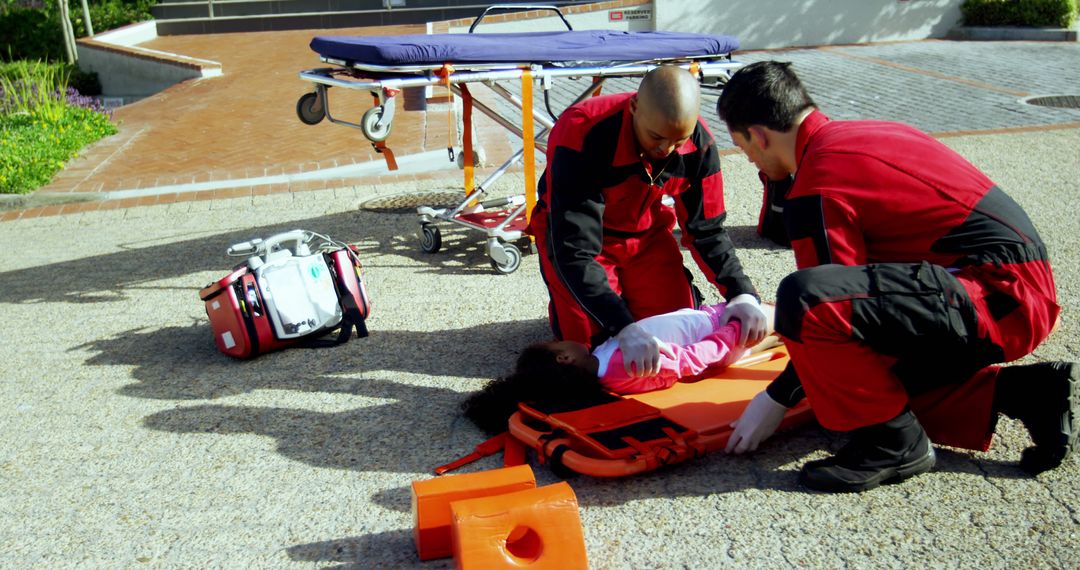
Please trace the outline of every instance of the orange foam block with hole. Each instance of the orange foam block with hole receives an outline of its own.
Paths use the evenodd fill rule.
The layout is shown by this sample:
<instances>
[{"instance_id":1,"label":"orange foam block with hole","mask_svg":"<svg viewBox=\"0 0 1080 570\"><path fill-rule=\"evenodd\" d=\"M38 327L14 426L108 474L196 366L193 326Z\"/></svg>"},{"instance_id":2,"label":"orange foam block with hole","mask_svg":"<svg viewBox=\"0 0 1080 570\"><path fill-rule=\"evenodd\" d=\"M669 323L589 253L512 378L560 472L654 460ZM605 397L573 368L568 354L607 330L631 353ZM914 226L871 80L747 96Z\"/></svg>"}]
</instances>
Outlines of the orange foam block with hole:
<instances>
[{"instance_id":1,"label":"orange foam block with hole","mask_svg":"<svg viewBox=\"0 0 1080 570\"><path fill-rule=\"evenodd\" d=\"M527 465L516 466L473 473L444 476L412 483L412 507L414 522L414 540L420 560L427 560L452 556L451 535L451 502L497 495L535 488L535 478L531 468Z\"/></svg>"},{"instance_id":2,"label":"orange foam block with hole","mask_svg":"<svg viewBox=\"0 0 1080 570\"><path fill-rule=\"evenodd\" d=\"M584 538L575 494L566 482L500 495L454 502L451 506L453 547L456 567L463 570L514 568L566 570L588 569Z\"/></svg>"}]
</instances>

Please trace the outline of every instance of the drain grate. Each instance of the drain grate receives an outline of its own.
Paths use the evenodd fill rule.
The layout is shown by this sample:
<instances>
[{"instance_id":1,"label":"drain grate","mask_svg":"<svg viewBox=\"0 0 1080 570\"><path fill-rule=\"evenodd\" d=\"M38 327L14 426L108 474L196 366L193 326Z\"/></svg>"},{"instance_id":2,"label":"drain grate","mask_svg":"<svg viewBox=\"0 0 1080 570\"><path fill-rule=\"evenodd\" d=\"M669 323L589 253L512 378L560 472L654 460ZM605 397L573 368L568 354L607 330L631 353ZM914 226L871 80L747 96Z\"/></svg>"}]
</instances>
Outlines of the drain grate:
<instances>
[{"instance_id":1,"label":"drain grate","mask_svg":"<svg viewBox=\"0 0 1080 570\"><path fill-rule=\"evenodd\" d=\"M1032 105L1057 108L1080 109L1080 95L1049 95L1045 96L1036 96L1023 99L1024 103Z\"/></svg>"},{"instance_id":2,"label":"drain grate","mask_svg":"<svg viewBox=\"0 0 1080 570\"><path fill-rule=\"evenodd\" d=\"M416 213L416 207L423 206L441 207L455 205L462 201L464 197L463 191L455 192L422 192L402 194L375 198L366 201L359 205L361 209L379 213L405 214Z\"/></svg>"}]
</instances>

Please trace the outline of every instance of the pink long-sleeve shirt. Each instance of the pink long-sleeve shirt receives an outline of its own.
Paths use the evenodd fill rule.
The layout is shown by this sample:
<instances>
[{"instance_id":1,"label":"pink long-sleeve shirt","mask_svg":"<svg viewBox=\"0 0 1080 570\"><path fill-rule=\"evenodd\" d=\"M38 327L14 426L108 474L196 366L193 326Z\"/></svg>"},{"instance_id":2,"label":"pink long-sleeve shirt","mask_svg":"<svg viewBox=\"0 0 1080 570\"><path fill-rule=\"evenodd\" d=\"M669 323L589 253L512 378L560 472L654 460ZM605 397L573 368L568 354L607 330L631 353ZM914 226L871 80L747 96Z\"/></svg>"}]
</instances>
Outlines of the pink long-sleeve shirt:
<instances>
[{"instance_id":1,"label":"pink long-sleeve shirt","mask_svg":"<svg viewBox=\"0 0 1080 570\"><path fill-rule=\"evenodd\" d=\"M598 358L600 365L598 372L602 386L614 392L624 394L640 393L669 387L682 378L694 376L713 366L726 366L744 355L746 351L737 346L741 325L735 320L721 327L717 322L724 309L723 304L705 307L701 310L685 309L640 320L638 324L651 334L672 347L675 357L671 358L661 354L659 374L648 377L632 377L626 373L621 350L616 338L609 339L594 349L593 355Z\"/></svg>"}]
</instances>

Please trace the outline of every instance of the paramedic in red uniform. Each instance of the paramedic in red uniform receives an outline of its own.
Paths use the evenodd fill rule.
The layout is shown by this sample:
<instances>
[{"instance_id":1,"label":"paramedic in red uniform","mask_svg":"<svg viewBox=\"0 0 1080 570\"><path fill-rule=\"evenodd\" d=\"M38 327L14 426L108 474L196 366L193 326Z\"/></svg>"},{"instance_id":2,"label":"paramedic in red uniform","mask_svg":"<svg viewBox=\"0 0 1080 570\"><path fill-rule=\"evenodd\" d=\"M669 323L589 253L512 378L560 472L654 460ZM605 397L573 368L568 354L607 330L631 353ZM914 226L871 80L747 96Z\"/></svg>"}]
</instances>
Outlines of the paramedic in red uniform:
<instances>
[{"instance_id":1,"label":"paramedic in red uniform","mask_svg":"<svg viewBox=\"0 0 1080 570\"><path fill-rule=\"evenodd\" d=\"M676 66L661 66L645 75L637 92L594 97L571 107L562 114L549 136L546 169L539 181L538 200L529 231L535 237L542 275L550 293L549 316L555 337L592 346L609 337L618 338L629 374L648 377L657 373L661 351L669 353L668 347L634 323L638 319L696 306L693 286L672 230L677 219L682 230L682 243L690 249L696 262L728 302L723 322L736 318L742 323L741 344L753 344L765 337L767 322L754 286L746 276L723 225L725 214L719 157L713 137L699 116L700 94L697 80L688 72ZM662 201L665 195L673 197L674 209Z\"/></svg>"},{"instance_id":2,"label":"paramedic in red uniform","mask_svg":"<svg viewBox=\"0 0 1080 570\"><path fill-rule=\"evenodd\" d=\"M929 471L935 460L932 443L978 450L988 449L999 413L1023 421L1035 445L1023 452L1019 466L1034 474L1058 466L1076 445L1079 394L1076 364L1058 362L1006 367L993 366L1029 355L1050 333L1060 311L1046 248L1025 211L975 167L940 142L909 126L878 121L831 121L815 106L788 63L760 62L740 69L726 85L717 106L735 142L769 181L795 176L782 201L784 227L794 251L798 270L781 281L777 294L776 329L785 339L793 364L752 401L737 423L728 451L751 451L774 431L784 410L806 396L823 428L851 433L851 441L833 457L804 464L799 480L809 488L830 491L859 491Z\"/></svg>"}]
</instances>

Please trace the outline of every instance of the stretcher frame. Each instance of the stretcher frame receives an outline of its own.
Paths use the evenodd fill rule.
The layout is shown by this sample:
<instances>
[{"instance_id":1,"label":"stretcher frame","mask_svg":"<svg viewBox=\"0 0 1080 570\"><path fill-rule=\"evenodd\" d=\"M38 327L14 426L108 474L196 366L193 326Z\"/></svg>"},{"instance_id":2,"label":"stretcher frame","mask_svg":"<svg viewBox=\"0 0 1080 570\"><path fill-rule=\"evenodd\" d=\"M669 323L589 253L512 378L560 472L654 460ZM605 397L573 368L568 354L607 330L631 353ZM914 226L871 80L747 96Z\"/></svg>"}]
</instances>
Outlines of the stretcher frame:
<instances>
[{"instance_id":1,"label":"stretcher frame","mask_svg":"<svg viewBox=\"0 0 1080 570\"><path fill-rule=\"evenodd\" d=\"M320 56L321 61L337 67L312 69L300 72L300 79L314 84L314 91L301 96L296 111L304 123L316 124L326 118L332 123L359 129L385 159L390 170L397 169L393 154L384 142L390 133L395 112L396 96L404 90L443 86L463 101L464 124L460 162L464 172L464 197L455 207L419 206L417 212L420 229L420 249L426 253L437 253L443 245L438 223L443 222L482 232L486 238L486 251L493 269L502 274L511 274L520 266L522 252L515 244L523 239L536 198L536 151L546 154L546 138L556 118L547 104L548 116L534 109L532 97L533 82L539 80L546 104L554 80L591 77L592 81L575 99L576 103L599 93L608 78L641 77L659 65L678 65L694 74L702 84L723 84L742 64L725 53L704 56L662 58L605 65L560 65L556 62L472 63L458 65L453 63L389 66L348 61ZM471 118L473 107L521 139L522 146L478 184L474 183ZM375 104L355 123L332 115L329 94L331 87L370 92ZM525 194L482 201L496 181L521 160L525 175ZM505 114L472 97L467 84L481 83L520 112L520 118ZM469 33L473 32L484 17L493 10L543 10L556 12L570 31L571 26L559 9L554 6L494 5L487 8L471 25ZM518 97L499 83L509 81L520 81L522 96ZM453 143L448 148L450 160L454 160Z\"/></svg>"}]
</instances>

